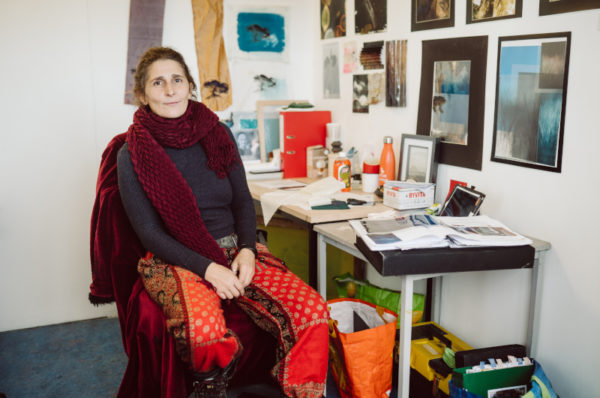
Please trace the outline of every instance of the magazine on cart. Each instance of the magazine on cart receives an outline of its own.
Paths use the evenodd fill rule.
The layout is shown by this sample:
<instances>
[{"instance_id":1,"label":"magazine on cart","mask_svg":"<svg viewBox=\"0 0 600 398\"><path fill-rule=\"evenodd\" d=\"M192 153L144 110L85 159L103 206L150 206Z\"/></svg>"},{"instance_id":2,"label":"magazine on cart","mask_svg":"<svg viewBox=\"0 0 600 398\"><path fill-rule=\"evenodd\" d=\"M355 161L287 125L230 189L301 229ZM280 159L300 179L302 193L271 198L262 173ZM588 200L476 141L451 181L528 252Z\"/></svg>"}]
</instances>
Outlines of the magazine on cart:
<instances>
[{"instance_id":1,"label":"magazine on cart","mask_svg":"<svg viewBox=\"0 0 600 398\"><path fill-rule=\"evenodd\" d=\"M502 223L487 216L455 217L438 217L425 214L413 214L405 216L399 216L382 219L371 219L351 220L350 224L371 250L393 250L397 249L406 250L422 248L430 248L449 247L453 248L468 247L501 246L515 246L532 244L531 240L511 230Z\"/></svg>"}]
</instances>

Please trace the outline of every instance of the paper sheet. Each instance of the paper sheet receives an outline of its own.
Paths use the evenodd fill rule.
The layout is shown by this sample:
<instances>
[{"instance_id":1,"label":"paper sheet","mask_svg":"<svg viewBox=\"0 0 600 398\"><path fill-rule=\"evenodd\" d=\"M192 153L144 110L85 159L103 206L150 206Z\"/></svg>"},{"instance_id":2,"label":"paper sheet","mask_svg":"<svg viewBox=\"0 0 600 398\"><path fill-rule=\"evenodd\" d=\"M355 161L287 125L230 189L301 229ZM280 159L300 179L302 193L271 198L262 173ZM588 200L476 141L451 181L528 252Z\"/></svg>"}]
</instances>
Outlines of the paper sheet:
<instances>
[{"instance_id":1,"label":"paper sheet","mask_svg":"<svg viewBox=\"0 0 600 398\"><path fill-rule=\"evenodd\" d=\"M312 206L329 204L334 194L339 191L345 186L343 182L337 180L332 177L328 177L305 186L297 191L293 191L288 189L282 189L262 194L260 200L265 225L267 225L276 211L282 204L299 206L309 211Z\"/></svg>"}]
</instances>

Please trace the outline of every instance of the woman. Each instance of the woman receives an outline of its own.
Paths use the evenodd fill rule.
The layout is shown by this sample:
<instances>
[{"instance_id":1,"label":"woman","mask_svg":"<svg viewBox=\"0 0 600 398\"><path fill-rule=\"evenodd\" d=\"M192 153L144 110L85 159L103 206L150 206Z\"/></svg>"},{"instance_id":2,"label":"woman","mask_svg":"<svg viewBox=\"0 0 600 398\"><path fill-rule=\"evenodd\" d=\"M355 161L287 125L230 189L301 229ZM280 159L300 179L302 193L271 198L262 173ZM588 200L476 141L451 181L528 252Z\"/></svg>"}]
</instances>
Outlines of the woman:
<instances>
[{"instance_id":1,"label":"woman","mask_svg":"<svg viewBox=\"0 0 600 398\"><path fill-rule=\"evenodd\" d=\"M235 316L236 322L255 324L274 338L275 358L271 372L285 395L291 397L321 397L324 391L327 362L327 306L315 291L286 269L282 262L270 254L265 246L256 243L256 218L243 167L231 133L206 106L193 100L196 86L181 55L170 48L156 47L148 50L140 59L135 75L134 94L141 103L117 157L118 185L124 208L134 230L148 253L138 262L138 270L145 292L153 299L142 307L157 305L164 313L166 328L174 340L177 353L194 376L196 392L220 397L239 357L241 363L256 346L241 343L245 338L230 330L226 321L242 310L247 317Z\"/></svg>"}]
</instances>

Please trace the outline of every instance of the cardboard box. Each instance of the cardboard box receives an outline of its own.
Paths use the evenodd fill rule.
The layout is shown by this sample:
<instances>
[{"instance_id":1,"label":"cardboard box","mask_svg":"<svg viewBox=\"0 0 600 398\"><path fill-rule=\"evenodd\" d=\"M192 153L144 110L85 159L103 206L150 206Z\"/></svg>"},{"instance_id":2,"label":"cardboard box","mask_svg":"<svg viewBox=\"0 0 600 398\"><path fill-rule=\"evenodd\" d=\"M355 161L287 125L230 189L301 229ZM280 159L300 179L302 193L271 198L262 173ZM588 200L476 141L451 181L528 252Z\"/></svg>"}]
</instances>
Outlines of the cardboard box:
<instances>
[{"instance_id":1,"label":"cardboard box","mask_svg":"<svg viewBox=\"0 0 600 398\"><path fill-rule=\"evenodd\" d=\"M384 185L384 193L383 204L390 207L400 210L405 210L422 208L426 208L434 204L435 184L431 183L408 183L397 181L387 181Z\"/></svg>"},{"instance_id":2,"label":"cardboard box","mask_svg":"<svg viewBox=\"0 0 600 398\"><path fill-rule=\"evenodd\" d=\"M311 146L308 146L306 150L307 152L307 178L322 178L328 176L327 164L328 160L325 152L325 148L321 145L315 145Z\"/></svg>"}]
</instances>

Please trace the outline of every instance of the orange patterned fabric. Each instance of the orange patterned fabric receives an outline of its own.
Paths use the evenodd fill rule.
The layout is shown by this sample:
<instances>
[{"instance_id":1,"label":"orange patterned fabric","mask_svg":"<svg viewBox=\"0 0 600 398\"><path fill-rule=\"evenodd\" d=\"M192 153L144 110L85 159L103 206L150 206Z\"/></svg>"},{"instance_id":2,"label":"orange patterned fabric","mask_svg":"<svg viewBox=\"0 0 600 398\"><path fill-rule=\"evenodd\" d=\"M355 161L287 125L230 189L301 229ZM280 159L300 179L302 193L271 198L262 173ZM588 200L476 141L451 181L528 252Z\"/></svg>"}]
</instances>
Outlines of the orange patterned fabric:
<instances>
[{"instance_id":1,"label":"orange patterned fabric","mask_svg":"<svg viewBox=\"0 0 600 398\"><path fill-rule=\"evenodd\" d=\"M253 281L245 290L245 295L233 301L261 328L274 336L277 342L276 360L270 373L276 378L287 397L321 397L325 388L328 354L328 313L326 304L318 293L286 268L283 263L269 252L265 246L257 244L256 272ZM196 371L206 371L217 366L224 368L242 349L236 336L226 328L219 297L198 276L183 268L166 264L150 253L140 261L138 267L145 288L154 301L160 305L165 315L167 328L176 340L179 356ZM230 263L237 254L237 249L222 249Z\"/></svg>"}]
</instances>

